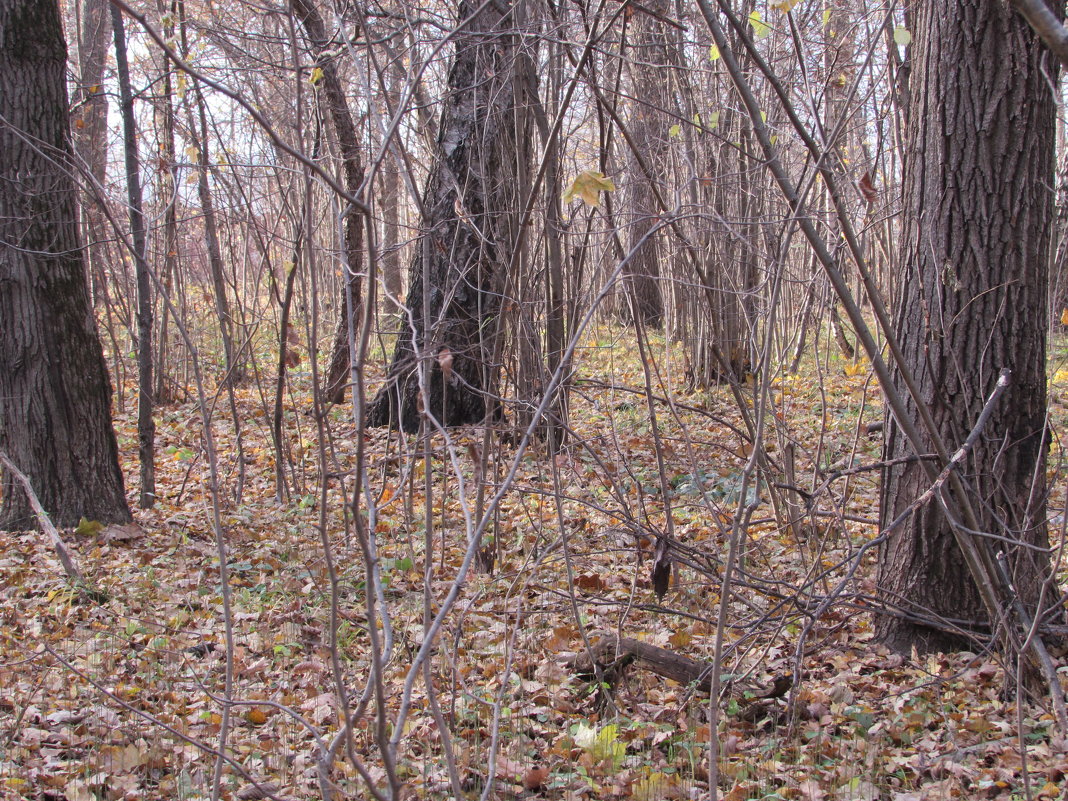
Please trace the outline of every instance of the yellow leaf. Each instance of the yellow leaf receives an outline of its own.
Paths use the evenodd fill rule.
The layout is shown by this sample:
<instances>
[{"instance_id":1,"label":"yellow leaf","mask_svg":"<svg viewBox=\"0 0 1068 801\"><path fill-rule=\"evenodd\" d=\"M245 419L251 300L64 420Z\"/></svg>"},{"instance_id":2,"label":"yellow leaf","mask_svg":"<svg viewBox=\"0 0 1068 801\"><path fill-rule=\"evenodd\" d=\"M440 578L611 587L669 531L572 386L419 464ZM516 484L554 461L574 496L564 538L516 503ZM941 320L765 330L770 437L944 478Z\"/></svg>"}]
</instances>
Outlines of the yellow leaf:
<instances>
[{"instance_id":1,"label":"yellow leaf","mask_svg":"<svg viewBox=\"0 0 1068 801\"><path fill-rule=\"evenodd\" d=\"M764 39L770 32L770 26L764 22L762 16L759 11L754 11L749 14L749 22L753 29L754 35L756 39Z\"/></svg>"},{"instance_id":2,"label":"yellow leaf","mask_svg":"<svg viewBox=\"0 0 1068 801\"><path fill-rule=\"evenodd\" d=\"M795 7L801 0L780 0L777 2L773 2L772 7L783 13L787 13Z\"/></svg>"},{"instance_id":3,"label":"yellow leaf","mask_svg":"<svg viewBox=\"0 0 1068 801\"><path fill-rule=\"evenodd\" d=\"M322 80L323 76L323 70L319 67L315 67L312 71L310 78L309 77L310 82L313 86L318 84Z\"/></svg>"},{"instance_id":4,"label":"yellow leaf","mask_svg":"<svg viewBox=\"0 0 1068 801\"><path fill-rule=\"evenodd\" d=\"M717 45L713 44L710 48L709 53L710 60L715 61L720 59L721 55L720 51Z\"/></svg>"},{"instance_id":5,"label":"yellow leaf","mask_svg":"<svg viewBox=\"0 0 1068 801\"><path fill-rule=\"evenodd\" d=\"M853 377L867 373L868 363L866 358L863 358L854 363L845 365L844 369L845 375Z\"/></svg>"},{"instance_id":6,"label":"yellow leaf","mask_svg":"<svg viewBox=\"0 0 1068 801\"><path fill-rule=\"evenodd\" d=\"M692 633L688 631L685 630L676 632L669 637L669 643L677 648L689 645L693 638Z\"/></svg>"},{"instance_id":7,"label":"yellow leaf","mask_svg":"<svg viewBox=\"0 0 1068 801\"><path fill-rule=\"evenodd\" d=\"M577 197L582 199L585 204L592 207L599 206L599 192L604 191L614 191L616 187L611 179L605 177L602 173L595 171L586 171L579 174L565 193L563 199L565 203L569 203Z\"/></svg>"},{"instance_id":8,"label":"yellow leaf","mask_svg":"<svg viewBox=\"0 0 1068 801\"><path fill-rule=\"evenodd\" d=\"M658 801L665 798L678 797L678 777L660 772L654 772L639 780L632 786L632 798L636 801Z\"/></svg>"},{"instance_id":9,"label":"yellow leaf","mask_svg":"<svg viewBox=\"0 0 1068 801\"><path fill-rule=\"evenodd\" d=\"M78 525L75 530L75 533L81 536L94 536L102 531L104 527L99 521L89 520L83 516L81 517Z\"/></svg>"}]
</instances>

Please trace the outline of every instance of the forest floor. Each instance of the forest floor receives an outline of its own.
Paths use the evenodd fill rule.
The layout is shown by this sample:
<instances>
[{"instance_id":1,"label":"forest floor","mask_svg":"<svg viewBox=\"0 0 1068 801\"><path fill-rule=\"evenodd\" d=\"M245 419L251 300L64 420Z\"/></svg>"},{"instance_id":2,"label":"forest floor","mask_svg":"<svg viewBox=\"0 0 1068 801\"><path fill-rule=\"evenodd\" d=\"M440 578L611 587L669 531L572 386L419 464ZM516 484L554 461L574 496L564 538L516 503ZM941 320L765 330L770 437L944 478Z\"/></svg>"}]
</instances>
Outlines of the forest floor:
<instances>
[{"instance_id":1,"label":"forest floor","mask_svg":"<svg viewBox=\"0 0 1068 801\"><path fill-rule=\"evenodd\" d=\"M682 391L684 364L657 343L659 378L675 403L652 402L657 424L651 422L642 364L620 333L604 329L580 354L570 412L574 432L560 453L484 438L481 428L454 432L451 449L437 436L428 465L417 442L375 431L366 436L364 481L378 508L374 521L387 623L376 606L372 629L391 646L380 689L386 727L376 729L374 700L356 725L351 749L378 788L387 784L377 737L399 740L396 774L413 798L447 798L454 794L443 754L447 745L465 798L704 799L714 774L720 797L731 799L839 799L1066 798L1067 746L1042 703L1006 701L1004 671L993 653L893 655L873 641L871 613L878 471L853 469L878 462L881 442L863 426L881 419L881 402L866 365L830 357L771 383L766 452L780 466L793 455L797 484L811 491L811 525L779 527L767 487L747 484L750 448L739 432L743 424L726 389ZM0 535L0 799L196 799L209 797L221 730L228 728L221 798L258 799L254 780L282 799L320 798L316 741L329 742L338 729L339 679L349 704L357 705L367 685L371 655L364 558L343 512L343 492L351 492L357 446L351 408L333 409L322 450L308 401L310 376L294 371L286 406L289 500L277 501L269 393L253 382L237 390L242 459L224 394L213 400L222 526L230 571L233 679L231 716L222 715L228 649L200 409L192 400L157 410L158 503L126 530L88 525L64 533L92 593L71 587L44 535ZM640 659L593 682L573 665L586 646L612 631L705 664L714 658L723 574L736 521L745 522L735 555L742 568L725 609L721 669L729 686L717 704L715 733L707 692L663 677ZM1053 520L1064 525L1061 438L1067 436L1068 367L1051 366ZM511 468L516 471L486 529L494 563L455 581L469 552L467 515L491 498ZM136 498L136 414L130 387L116 421L131 498ZM342 745L329 775L341 798L369 798L365 784ZM672 535L670 584L659 598L652 578L658 532ZM447 613L425 670L411 671L428 621L445 605ZM760 698L782 675L799 679L783 697ZM320 453L334 479L320 493ZM712 733L719 752L712 772L708 755ZM744 491L751 517L737 515ZM496 780L482 786L492 757Z\"/></svg>"}]
</instances>

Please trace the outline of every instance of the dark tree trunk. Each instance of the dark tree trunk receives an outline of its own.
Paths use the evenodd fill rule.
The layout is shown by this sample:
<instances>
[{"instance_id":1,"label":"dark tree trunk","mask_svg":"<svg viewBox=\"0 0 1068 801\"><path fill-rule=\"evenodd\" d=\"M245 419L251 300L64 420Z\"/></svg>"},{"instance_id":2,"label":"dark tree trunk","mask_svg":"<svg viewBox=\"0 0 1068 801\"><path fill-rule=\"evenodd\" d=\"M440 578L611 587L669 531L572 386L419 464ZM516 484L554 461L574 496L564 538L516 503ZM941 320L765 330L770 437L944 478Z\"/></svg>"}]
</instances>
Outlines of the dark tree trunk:
<instances>
[{"instance_id":1,"label":"dark tree trunk","mask_svg":"<svg viewBox=\"0 0 1068 801\"><path fill-rule=\"evenodd\" d=\"M437 141L438 151L423 197L422 234L410 274L409 289L399 337L386 383L367 410L369 426L396 425L408 432L418 431L424 412L446 426L476 423L499 410L497 401L490 396L493 374L492 355L497 323L500 270L509 260L509 215L518 212L516 164L515 83L516 45L511 14L505 19L500 6L488 3L471 18L479 4L460 0L457 15L464 24L455 37L456 47ZM422 372L425 392L419 387Z\"/></svg>"},{"instance_id":2,"label":"dark tree trunk","mask_svg":"<svg viewBox=\"0 0 1068 801\"><path fill-rule=\"evenodd\" d=\"M1048 548L1045 514L1046 287L1052 213L1055 103L1049 85L1056 82L1055 67L1026 23L998 0L956 0L950 3L927 1L915 5L904 199L904 238L896 326L907 364L921 386L922 398L951 450L964 440L1003 368L1012 368L1012 382L964 467L964 479L973 492L982 530ZM891 537L880 553L879 584L882 599L912 615L940 618L964 625L988 623L983 603L937 502L930 502L918 509ZM964 644L962 638L911 619L888 615L877 618L877 635L894 649L948 649ZM884 526L907 509L931 484L919 464L890 468L884 477L881 516ZM993 548L1008 551L1014 585L1026 602L1033 603L1050 569L1048 554L995 542ZM887 427L886 456L890 460L912 452L892 417ZM897 391L907 394L898 374Z\"/></svg>"},{"instance_id":3,"label":"dark tree trunk","mask_svg":"<svg viewBox=\"0 0 1068 801\"><path fill-rule=\"evenodd\" d=\"M0 0L0 447L27 476L52 519L59 526L76 525L82 516L105 523L130 521L111 418L111 388L90 305L78 228L69 136L69 110L65 79L66 51L57 4L52 0ZM32 528L35 519L24 492L4 469L0 529Z\"/></svg>"},{"instance_id":4,"label":"dark tree trunk","mask_svg":"<svg viewBox=\"0 0 1068 801\"><path fill-rule=\"evenodd\" d=\"M674 77L680 65L679 56L672 40L669 26L650 12L654 12L662 18L671 15L671 4L662 0L654 0L645 4L650 11L640 10L632 16L630 67L634 109L630 123L630 143L639 153L629 153L628 178L625 210L632 221L628 227L628 249L640 246L623 268L628 282L628 301L624 315L629 322L659 329L663 326L664 307L660 284L660 263L664 253L659 235L649 233L659 222L661 209L654 195L652 182L669 173L669 135L680 114ZM637 160L639 155L652 174L646 174Z\"/></svg>"},{"instance_id":5,"label":"dark tree trunk","mask_svg":"<svg viewBox=\"0 0 1068 801\"><path fill-rule=\"evenodd\" d=\"M355 126L338 73L334 55L327 55L330 45L325 24L313 0L291 0L291 6L302 24L313 49L317 66L322 70L322 85L333 126L341 152L346 191L354 197L363 181L364 174ZM354 320L358 319L361 300L360 272L363 246L363 220L358 209L349 204L344 214L344 274L339 323L337 327L327 376L326 393L331 402L342 403L350 380L351 368L349 337Z\"/></svg>"},{"instance_id":6,"label":"dark tree trunk","mask_svg":"<svg viewBox=\"0 0 1068 801\"><path fill-rule=\"evenodd\" d=\"M125 163L129 212L137 288L138 432L141 487L139 493L139 506L144 509L151 508L155 502L155 428L153 416L153 304L151 282L146 253L146 239L132 90L130 78L122 13L117 6L112 6L112 18L117 70L120 88L120 108L123 121Z\"/></svg>"}]
</instances>

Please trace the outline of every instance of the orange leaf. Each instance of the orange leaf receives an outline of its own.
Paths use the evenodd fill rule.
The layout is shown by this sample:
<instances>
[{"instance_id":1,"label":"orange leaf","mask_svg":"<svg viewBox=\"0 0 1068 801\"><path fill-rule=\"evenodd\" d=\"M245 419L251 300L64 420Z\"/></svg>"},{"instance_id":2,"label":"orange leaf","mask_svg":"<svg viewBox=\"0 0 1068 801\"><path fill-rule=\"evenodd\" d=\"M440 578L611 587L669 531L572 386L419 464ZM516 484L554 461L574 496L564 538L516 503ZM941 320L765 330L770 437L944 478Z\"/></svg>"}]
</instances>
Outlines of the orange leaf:
<instances>
[{"instance_id":1,"label":"orange leaf","mask_svg":"<svg viewBox=\"0 0 1068 801\"><path fill-rule=\"evenodd\" d=\"M873 178L870 171L864 174L859 183L859 189L862 196L868 204L874 203L878 199L878 194L873 182Z\"/></svg>"}]
</instances>

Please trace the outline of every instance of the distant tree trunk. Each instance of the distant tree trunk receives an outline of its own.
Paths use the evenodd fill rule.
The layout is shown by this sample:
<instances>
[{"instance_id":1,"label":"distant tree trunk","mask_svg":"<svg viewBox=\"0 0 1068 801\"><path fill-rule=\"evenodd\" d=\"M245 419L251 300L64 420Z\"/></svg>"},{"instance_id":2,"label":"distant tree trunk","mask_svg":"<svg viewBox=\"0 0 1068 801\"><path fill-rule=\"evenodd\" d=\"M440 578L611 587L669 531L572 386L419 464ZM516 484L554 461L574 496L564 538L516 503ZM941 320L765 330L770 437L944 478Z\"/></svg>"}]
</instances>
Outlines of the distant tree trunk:
<instances>
[{"instance_id":1,"label":"distant tree trunk","mask_svg":"<svg viewBox=\"0 0 1068 801\"><path fill-rule=\"evenodd\" d=\"M146 238L132 90L129 71L122 13L117 6L111 6L112 20L124 135L124 150L130 225L137 285L138 434L139 444L140 479L139 504L141 508L151 508L155 502L155 429L153 417L153 352L152 348L153 310L152 290L146 251Z\"/></svg>"},{"instance_id":2,"label":"distant tree trunk","mask_svg":"<svg viewBox=\"0 0 1068 801\"><path fill-rule=\"evenodd\" d=\"M952 449L963 441L1003 368L1012 368L1011 383L965 465L963 478L974 492L980 529L1042 548L1049 548L1045 509L1046 448L1044 443L1047 268L1052 216L1055 102L1049 85L1056 83L1056 67L1024 20L998 0L923 1L914 5L911 85L904 190L904 242L896 316L897 336L941 435ZM986 611L938 503L928 502L911 515L881 550L878 576L880 596L889 604L919 618L936 617L964 627L988 625ZM877 635L893 649L948 650L966 641L914 619L885 615L877 618ZM913 463L887 469L882 486L881 521L885 526L918 499L931 483L921 465ZM1049 553L997 543L993 547L1007 552L1015 590L1031 605L1050 570ZM913 453L892 416L888 421L885 457L892 459ZM898 374L898 392L907 395Z\"/></svg>"},{"instance_id":3,"label":"distant tree trunk","mask_svg":"<svg viewBox=\"0 0 1068 801\"><path fill-rule=\"evenodd\" d=\"M66 85L66 50L57 4L52 0L0 0L0 447L28 478L53 522L59 526L75 526L82 516L105 523L130 521L111 418L111 389L90 303L78 226L69 134L69 109ZM34 527L35 518L25 494L6 469L2 471L3 504L0 508L0 529L15 530Z\"/></svg>"},{"instance_id":4,"label":"distant tree trunk","mask_svg":"<svg viewBox=\"0 0 1068 801\"><path fill-rule=\"evenodd\" d=\"M822 121L825 149L846 171L859 162L855 128L844 119L848 111L848 93L856 68L854 56L856 20L850 0L834 0L827 5L825 30L826 40L823 55L825 73L824 110ZM846 359L855 359L856 351L848 337L835 300L830 298L827 310L832 337L842 357ZM841 238L840 224L832 212L834 205L825 185L818 196L819 207L828 227L828 240L836 242ZM844 258L846 250L839 248L837 252Z\"/></svg>"},{"instance_id":5,"label":"distant tree trunk","mask_svg":"<svg viewBox=\"0 0 1068 801\"><path fill-rule=\"evenodd\" d=\"M198 79L192 77L192 104L187 105L188 135L197 154L199 164L197 188L202 210L209 266L214 292L214 300L223 344L226 371L224 383L233 426L236 449L235 459L238 474L235 495L236 503L241 503L246 470L241 420L237 407L234 387L245 379L244 360L234 342L234 320L227 296L223 257L219 240L217 219L211 192L210 171L209 133L205 101ZM180 45L182 54L188 57L189 49L184 0L177 0Z\"/></svg>"},{"instance_id":6,"label":"distant tree trunk","mask_svg":"<svg viewBox=\"0 0 1068 801\"><path fill-rule=\"evenodd\" d=\"M205 101L198 80L192 76L192 92L187 95L187 135L197 156L197 190L202 212L208 260L224 353L227 385L241 384L245 377L239 353L234 341L234 320L226 290L226 280L218 230L218 223L211 191L211 164L209 134ZM189 49L184 0L178 0L179 30L182 54L187 54Z\"/></svg>"},{"instance_id":7,"label":"distant tree trunk","mask_svg":"<svg viewBox=\"0 0 1068 801\"><path fill-rule=\"evenodd\" d=\"M392 312L396 310L402 299L404 281L401 238L400 234L402 206L405 198L401 176L401 166L396 159L387 159L380 167L382 187L382 196L378 204L381 210L383 247L381 253L380 275L387 297L397 299L386 301L385 308ZM399 68L391 67L387 73L388 88L387 92L388 106L392 114L399 105L404 76Z\"/></svg>"},{"instance_id":8,"label":"distant tree trunk","mask_svg":"<svg viewBox=\"0 0 1068 801\"><path fill-rule=\"evenodd\" d=\"M459 0L457 15L462 24L454 39L456 48L437 140L438 152L424 191L422 233L410 275L408 295L400 333L387 380L367 411L369 426L396 425L408 432L418 431L424 413L432 414L443 426L476 423L497 412L497 400L488 396L494 373L492 357L499 307L500 269L509 262L509 215L518 213L515 108L516 25L503 4L480 4Z\"/></svg>"},{"instance_id":9,"label":"distant tree trunk","mask_svg":"<svg viewBox=\"0 0 1068 801\"><path fill-rule=\"evenodd\" d=\"M111 40L107 0L83 0L81 8L81 29L79 33L78 62L78 79L75 84L72 100L75 121L74 140L75 150L87 166L89 174L98 187L106 183L107 155L107 123L108 103L103 84L108 48ZM107 219L101 207L103 200L96 192L91 192L91 200L83 204L82 211L85 221L90 278L93 284L92 296L95 303L102 298L107 288L106 266L107 256L105 243L110 236Z\"/></svg>"},{"instance_id":10,"label":"distant tree trunk","mask_svg":"<svg viewBox=\"0 0 1068 801\"><path fill-rule=\"evenodd\" d=\"M622 212L629 217L627 244L628 250L641 245L625 265L624 272L628 282L629 303L624 304L624 316L633 323L658 328L663 327L664 303L659 283L662 252L660 235L649 233L659 220L661 210L654 196L652 182L658 177L663 179L669 170L669 136L680 109L672 76L681 65L668 25L650 13L654 12L663 18L671 13L670 3L665 0L653 0L645 5L650 11L640 10L633 13L629 60L634 110L629 126L631 143L638 152L628 154L626 202ZM636 160L639 155L652 174L647 174Z\"/></svg>"},{"instance_id":11,"label":"distant tree trunk","mask_svg":"<svg viewBox=\"0 0 1068 801\"><path fill-rule=\"evenodd\" d=\"M175 116L172 75L173 71L169 56L163 54L161 58L161 89L156 108L156 122L159 138L158 192L163 205L163 248L162 294L169 298L178 270L178 251L176 157ZM161 309L160 327L156 351L154 401L165 404L174 394L168 382L168 359L177 344L170 342L169 320L171 316L168 304L162 303ZM157 0L157 10L163 19L162 30L165 40L173 38L177 10L175 0Z\"/></svg>"},{"instance_id":12,"label":"distant tree trunk","mask_svg":"<svg viewBox=\"0 0 1068 801\"><path fill-rule=\"evenodd\" d=\"M312 47L317 67L322 70L322 85L327 106L341 153L346 192L355 195L363 181L364 173L355 127L338 72L334 56L328 54L330 45L325 24L313 0L291 0L291 6L302 24ZM341 313L336 331L327 377L326 392L331 402L342 403L350 380L351 366L349 335L354 320L358 319L361 300L361 268L363 244L363 224L361 212L349 203L344 215L343 291L341 301Z\"/></svg>"},{"instance_id":13,"label":"distant tree trunk","mask_svg":"<svg viewBox=\"0 0 1068 801\"><path fill-rule=\"evenodd\" d=\"M678 93L690 99L682 118L699 120L702 133L693 137L694 126L682 124L682 138L688 145L698 174L689 191L693 205L710 209L712 214L694 221L699 226L691 235L701 248L696 269L703 291L694 293L687 283L678 282L674 300L694 322L686 335L691 356L691 382L696 385L745 381L757 349L754 338L765 234L761 221L773 215L766 193L763 160L748 116L731 109L741 103L727 102L710 111L702 107L690 92ZM715 66L707 92L737 100L737 94L720 66ZM742 70L748 74L754 67L736 32L730 32L731 49ZM745 0L736 11L744 19L755 7L754 0Z\"/></svg>"}]
</instances>

